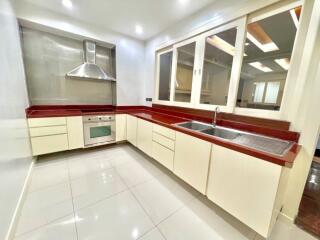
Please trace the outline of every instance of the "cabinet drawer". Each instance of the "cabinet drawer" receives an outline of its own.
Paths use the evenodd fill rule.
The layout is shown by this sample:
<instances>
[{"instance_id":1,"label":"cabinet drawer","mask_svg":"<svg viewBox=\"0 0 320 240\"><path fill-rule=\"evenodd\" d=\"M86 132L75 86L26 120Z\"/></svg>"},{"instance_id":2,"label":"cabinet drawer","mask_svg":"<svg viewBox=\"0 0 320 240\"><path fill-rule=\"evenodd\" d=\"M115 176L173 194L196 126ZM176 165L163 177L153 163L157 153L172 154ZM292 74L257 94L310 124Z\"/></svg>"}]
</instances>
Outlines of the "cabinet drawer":
<instances>
[{"instance_id":1,"label":"cabinet drawer","mask_svg":"<svg viewBox=\"0 0 320 240\"><path fill-rule=\"evenodd\" d=\"M153 158L170 170L172 171L173 170L173 166L174 152L167 148L163 146L158 143L153 141L152 148L152 152Z\"/></svg>"},{"instance_id":2,"label":"cabinet drawer","mask_svg":"<svg viewBox=\"0 0 320 240\"><path fill-rule=\"evenodd\" d=\"M38 155L56 152L63 151L68 149L68 139L67 134L63 134L59 135L46 136L38 137L32 137L31 140L33 155Z\"/></svg>"},{"instance_id":3,"label":"cabinet drawer","mask_svg":"<svg viewBox=\"0 0 320 240\"><path fill-rule=\"evenodd\" d=\"M155 124L153 126L153 131L166 137L174 140L175 138L175 131L171 129Z\"/></svg>"},{"instance_id":4,"label":"cabinet drawer","mask_svg":"<svg viewBox=\"0 0 320 240\"><path fill-rule=\"evenodd\" d=\"M172 150L174 150L175 142L173 140L166 137L155 132L153 134L153 141L158 143Z\"/></svg>"},{"instance_id":5,"label":"cabinet drawer","mask_svg":"<svg viewBox=\"0 0 320 240\"><path fill-rule=\"evenodd\" d=\"M67 133L67 127L65 126L50 126L48 127L42 127L30 128L30 136L33 137L45 136L52 135L63 134Z\"/></svg>"},{"instance_id":6,"label":"cabinet drawer","mask_svg":"<svg viewBox=\"0 0 320 240\"><path fill-rule=\"evenodd\" d=\"M66 125L66 118L64 117L54 117L50 118L34 118L28 119L29 128L30 127L38 127L51 126Z\"/></svg>"}]
</instances>

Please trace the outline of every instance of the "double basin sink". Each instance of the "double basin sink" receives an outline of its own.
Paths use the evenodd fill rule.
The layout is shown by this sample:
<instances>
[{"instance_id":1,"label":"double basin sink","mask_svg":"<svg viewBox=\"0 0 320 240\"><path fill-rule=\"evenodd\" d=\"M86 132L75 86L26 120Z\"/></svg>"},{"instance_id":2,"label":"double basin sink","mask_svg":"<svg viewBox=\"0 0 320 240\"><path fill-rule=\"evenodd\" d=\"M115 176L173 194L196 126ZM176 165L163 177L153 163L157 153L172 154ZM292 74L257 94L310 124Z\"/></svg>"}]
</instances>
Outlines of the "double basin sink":
<instances>
[{"instance_id":1,"label":"double basin sink","mask_svg":"<svg viewBox=\"0 0 320 240\"><path fill-rule=\"evenodd\" d=\"M186 122L175 124L176 126L199 132L241 145L271 154L279 156L283 156L292 146L293 142L283 140L266 136L237 130L223 127L219 126L215 126L208 124L195 121Z\"/></svg>"}]
</instances>

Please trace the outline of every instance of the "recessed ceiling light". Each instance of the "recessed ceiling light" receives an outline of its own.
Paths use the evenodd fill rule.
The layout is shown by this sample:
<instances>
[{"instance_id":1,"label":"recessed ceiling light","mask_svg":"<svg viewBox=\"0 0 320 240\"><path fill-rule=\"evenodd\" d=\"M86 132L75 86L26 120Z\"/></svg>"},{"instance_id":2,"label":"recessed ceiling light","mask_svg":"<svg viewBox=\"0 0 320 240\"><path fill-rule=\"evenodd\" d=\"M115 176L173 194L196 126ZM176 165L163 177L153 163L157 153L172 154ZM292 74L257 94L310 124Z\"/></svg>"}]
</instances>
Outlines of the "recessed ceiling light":
<instances>
[{"instance_id":1,"label":"recessed ceiling light","mask_svg":"<svg viewBox=\"0 0 320 240\"><path fill-rule=\"evenodd\" d=\"M141 25L136 25L135 30L137 34L142 34L143 33L143 29Z\"/></svg>"},{"instance_id":2,"label":"recessed ceiling light","mask_svg":"<svg viewBox=\"0 0 320 240\"><path fill-rule=\"evenodd\" d=\"M285 70L288 71L290 64L290 60L287 58L283 58L281 59L275 59L274 61L279 65Z\"/></svg>"},{"instance_id":3,"label":"recessed ceiling light","mask_svg":"<svg viewBox=\"0 0 320 240\"><path fill-rule=\"evenodd\" d=\"M264 52L269 52L279 50L279 49L275 43L273 42L268 43L264 44L262 44L252 35L248 32L247 34L247 38L259 48Z\"/></svg>"},{"instance_id":4,"label":"recessed ceiling light","mask_svg":"<svg viewBox=\"0 0 320 240\"><path fill-rule=\"evenodd\" d=\"M266 72L270 72L274 71L270 68L264 65L260 62L256 61L258 62L252 62L248 64L255 68L261 71Z\"/></svg>"},{"instance_id":5,"label":"recessed ceiling light","mask_svg":"<svg viewBox=\"0 0 320 240\"><path fill-rule=\"evenodd\" d=\"M180 4L184 5L188 3L190 1L188 0L178 0Z\"/></svg>"},{"instance_id":6,"label":"recessed ceiling light","mask_svg":"<svg viewBox=\"0 0 320 240\"><path fill-rule=\"evenodd\" d=\"M207 37L207 42L211 45L229 54L230 55L234 56L235 54L235 47L230 44L221 38L217 36ZM245 54L244 52L244 56L248 56Z\"/></svg>"},{"instance_id":7,"label":"recessed ceiling light","mask_svg":"<svg viewBox=\"0 0 320 240\"><path fill-rule=\"evenodd\" d=\"M70 9L73 7L73 4L71 0L62 0L62 4L66 7Z\"/></svg>"}]
</instances>

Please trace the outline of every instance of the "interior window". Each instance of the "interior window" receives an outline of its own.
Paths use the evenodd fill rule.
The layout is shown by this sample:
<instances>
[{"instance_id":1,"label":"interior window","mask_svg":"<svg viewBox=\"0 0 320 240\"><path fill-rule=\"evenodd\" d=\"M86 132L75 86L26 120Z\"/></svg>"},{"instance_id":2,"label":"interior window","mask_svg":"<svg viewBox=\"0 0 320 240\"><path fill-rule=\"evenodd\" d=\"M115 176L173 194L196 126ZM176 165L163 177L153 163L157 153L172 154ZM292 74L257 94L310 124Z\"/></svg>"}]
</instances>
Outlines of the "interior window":
<instances>
[{"instance_id":1,"label":"interior window","mask_svg":"<svg viewBox=\"0 0 320 240\"><path fill-rule=\"evenodd\" d=\"M228 94L232 64L235 51L235 45L237 30L236 28L233 28L211 36L206 38L205 51L203 66L202 82L201 89L200 104L227 105Z\"/></svg>"},{"instance_id":2,"label":"interior window","mask_svg":"<svg viewBox=\"0 0 320 240\"><path fill-rule=\"evenodd\" d=\"M171 50L170 52L164 53L160 55L159 66L159 86L158 99L160 100L169 101L170 99L170 86L171 80L172 60L172 56L173 54Z\"/></svg>"},{"instance_id":3,"label":"interior window","mask_svg":"<svg viewBox=\"0 0 320 240\"><path fill-rule=\"evenodd\" d=\"M248 24L247 29L247 33L245 45L245 54L243 61L237 98L237 107L275 110L279 110L285 85L288 70L290 66L290 61L300 15L301 11L301 6L293 9L286 11L252 23ZM264 81L264 86L257 84Z\"/></svg>"},{"instance_id":4,"label":"interior window","mask_svg":"<svg viewBox=\"0 0 320 240\"><path fill-rule=\"evenodd\" d=\"M194 42L178 48L177 51L177 66L175 84L175 88L174 101L183 102L190 102L191 100L191 95L193 76L194 65L195 53L195 49L196 43Z\"/></svg>"}]
</instances>

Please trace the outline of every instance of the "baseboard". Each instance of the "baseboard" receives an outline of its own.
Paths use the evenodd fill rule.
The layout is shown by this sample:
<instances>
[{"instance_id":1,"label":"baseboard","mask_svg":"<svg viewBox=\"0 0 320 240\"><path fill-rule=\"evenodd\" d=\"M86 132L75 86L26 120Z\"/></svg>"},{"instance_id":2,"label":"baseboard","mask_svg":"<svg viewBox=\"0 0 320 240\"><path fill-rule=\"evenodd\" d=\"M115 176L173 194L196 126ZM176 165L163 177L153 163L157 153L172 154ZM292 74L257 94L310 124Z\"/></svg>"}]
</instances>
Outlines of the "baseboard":
<instances>
[{"instance_id":1,"label":"baseboard","mask_svg":"<svg viewBox=\"0 0 320 240\"><path fill-rule=\"evenodd\" d=\"M19 199L12 219L6 236L5 239L6 240L12 240L14 237L18 221L19 217L20 216L23 204L26 197L27 192L29 184L30 184L31 174L36 160L35 156L32 160L32 163L31 163L25 180Z\"/></svg>"}]
</instances>

